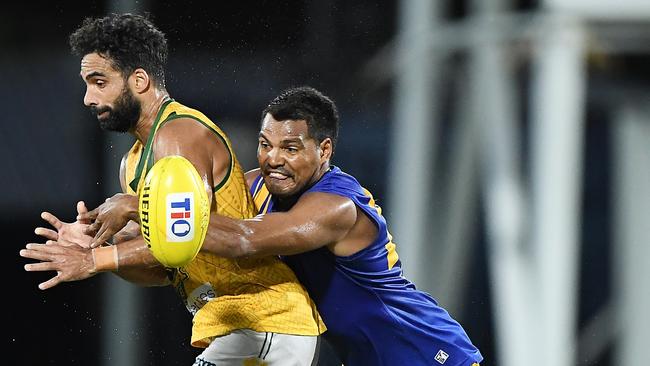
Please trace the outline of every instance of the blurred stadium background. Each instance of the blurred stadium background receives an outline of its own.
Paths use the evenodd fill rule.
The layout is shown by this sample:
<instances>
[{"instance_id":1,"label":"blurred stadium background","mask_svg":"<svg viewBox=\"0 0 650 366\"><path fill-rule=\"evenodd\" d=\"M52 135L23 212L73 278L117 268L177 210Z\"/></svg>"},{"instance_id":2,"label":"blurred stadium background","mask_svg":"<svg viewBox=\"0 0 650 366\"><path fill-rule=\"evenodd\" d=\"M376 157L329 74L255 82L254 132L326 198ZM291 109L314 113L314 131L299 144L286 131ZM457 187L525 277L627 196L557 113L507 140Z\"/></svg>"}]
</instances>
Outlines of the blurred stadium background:
<instances>
[{"instance_id":1,"label":"blurred stadium background","mask_svg":"<svg viewBox=\"0 0 650 366\"><path fill-rule=\"evenodd\" d=\"M45 209L68 221L74 218L74 203L83 198L91 208L118 191L117 166L131 139L102 132L82 104L84 89L78 76L79 60L68 52L67 37L86 16L100 16L109 12L149 12L171 43L166 85L173 98L204 111L229 134L244 168L253 168L260 111L271 98L287 87L306 84L322 90L338 103L343 123L335 163L354 175L380 199L409 278L429 292L462 323L485 357L484 365L635 366L647 363L646 348L650 341L650 246L647 242L650 212L650 4L647 0L561 0L241 1L231 2L109 1L9 2L0 13L0 97L3 109L0 126L0 161L3 165L0 222L7 259L4 341L9 350L6 365L190 365L198 351L188 346L191 319L171 288L142 289L107 275L41 292L36 285L50 276L24 272L18 249L38 238L32 233Z\"/></svg>"}]
</instances>

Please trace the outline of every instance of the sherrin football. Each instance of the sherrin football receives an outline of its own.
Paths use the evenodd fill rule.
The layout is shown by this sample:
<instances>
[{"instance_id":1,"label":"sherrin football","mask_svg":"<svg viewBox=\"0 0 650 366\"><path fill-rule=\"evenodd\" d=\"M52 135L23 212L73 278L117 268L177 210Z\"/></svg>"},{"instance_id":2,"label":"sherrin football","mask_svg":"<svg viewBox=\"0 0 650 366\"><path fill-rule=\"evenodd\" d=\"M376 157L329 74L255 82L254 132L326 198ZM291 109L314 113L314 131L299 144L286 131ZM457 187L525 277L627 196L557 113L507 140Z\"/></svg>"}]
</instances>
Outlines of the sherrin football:
<instances>
[{"instance_id":1,"label":"sherrin football","mask_svg":"<svg viewBox=\"0 0 650 366\"><path fill-rule=\"evenodd\" d=\"M140 192L139 199L139 211L142 234L155 258L166 267L180 268L192 261L199 251L204 241L209 222L210 204L205 186L198 172L188 160L180 156L168 156L157 161L145 177L144 185Z\"/></svg>"}]
</instances>

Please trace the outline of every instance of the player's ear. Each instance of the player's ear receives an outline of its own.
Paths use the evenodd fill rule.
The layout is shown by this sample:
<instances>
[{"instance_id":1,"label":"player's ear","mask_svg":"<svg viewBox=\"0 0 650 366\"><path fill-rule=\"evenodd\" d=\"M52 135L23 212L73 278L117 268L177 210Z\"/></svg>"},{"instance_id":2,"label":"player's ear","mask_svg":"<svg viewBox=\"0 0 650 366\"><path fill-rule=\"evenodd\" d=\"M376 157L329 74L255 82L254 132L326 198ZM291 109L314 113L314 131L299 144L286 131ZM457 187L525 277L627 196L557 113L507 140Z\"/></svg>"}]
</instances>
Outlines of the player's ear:
<instances>
[{"instance_id":1,"label":"player's ear","mask_svg":"<svg viewBox=\"0 0 650 366\"><path fill-rule=\"evenodd\" d=\"M328 137L321 141L319 145L320 149L320 158L322 162L329 160L331 158L333 151L333 144L331 138Z\"/></svg>"},{"instance_id":2,"label":"player's ear","mask_svg":"<svg viewBox=\"0 0 650 366\"><path fill-rule=\"evenodd\" d=\"M133 72L129 78L129 82L135 93L142 93L148 90L151 82L151 80L148 74L145 70L141 68L137 68Z\"/></svg>"}]
</instances>

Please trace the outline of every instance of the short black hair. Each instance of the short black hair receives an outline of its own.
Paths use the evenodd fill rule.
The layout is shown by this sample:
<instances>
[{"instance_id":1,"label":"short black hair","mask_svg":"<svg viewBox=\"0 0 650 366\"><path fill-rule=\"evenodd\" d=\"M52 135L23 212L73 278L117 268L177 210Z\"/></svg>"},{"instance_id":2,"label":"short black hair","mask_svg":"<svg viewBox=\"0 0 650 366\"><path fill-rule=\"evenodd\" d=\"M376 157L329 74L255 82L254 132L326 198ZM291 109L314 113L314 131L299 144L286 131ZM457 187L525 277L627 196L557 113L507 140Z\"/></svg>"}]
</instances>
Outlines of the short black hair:
<instances>
[{"instance_id":1,"label":"short black hair","mask_svg":"<svg viewBox=\"0 0 650 366\"><path fill-rule=\"evenodd\" d=\"M279 121L288 120L305 120L307 124L309 136L320 142L329 137L332 141L332 147L334 152L338 135L339 123L339 116L337 108L335 104L331 99L312 87L306 86L301 86L288 89L283 92L272 100L262 113L262 121L268 112L274 119Z\"/></svg>"},{"instance_id":2,"label":"short black hair","mask_svg":"<svg viewBox=\"0 0 650 366\"><path fill-rule=\"evenodd\" d=\"M145 69L158 87L164 88L165 82L164 68L167 60L168 50L166 37L148 18L144 16L127 13L128 14L110 14L102 18L86 18L78 29L70 35L69 42L73 54L80 57L93 53L97 53L109 59L113 65L125 78L138 68Z\"/></svg>"}]
</instances>

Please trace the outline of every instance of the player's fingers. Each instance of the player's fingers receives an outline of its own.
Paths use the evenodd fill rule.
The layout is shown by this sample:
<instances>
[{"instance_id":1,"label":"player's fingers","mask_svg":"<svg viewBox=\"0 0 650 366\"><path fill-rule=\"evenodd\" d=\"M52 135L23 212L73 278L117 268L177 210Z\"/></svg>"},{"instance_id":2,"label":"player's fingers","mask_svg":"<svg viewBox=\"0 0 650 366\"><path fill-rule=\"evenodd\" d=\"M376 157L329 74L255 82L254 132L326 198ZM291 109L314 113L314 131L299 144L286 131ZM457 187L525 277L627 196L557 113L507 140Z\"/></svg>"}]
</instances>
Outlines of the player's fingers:
<instances>
[{"instance_id":1,"label":"player's fingers","mask_svg":"<svg viewBox=\"0 0 650 366\"><path fill-rule=\"evenodd\" d=\"M79 213L77 217L77 221L85 221L90 222L94 221L97 217L99 213L99 209L98 208L94 209L95 210Z\"/></svg>"},{"instance_id":2,"label":"player's fingers","mask_svg":"<svg viewBox=\"0 0 650 366\"><path fill-rule=\"evenodd\" d=\"M19 253L21 257L28 258L43 261L49 261L51 257L50 256L49 254L41 251L29 249L21 249Z\"/></svg>"},{"instance_id":3,"label":"player's fingers","mask_svg":"<svg viewBox=\"0 0 650 366\"><path fill-rule=\"evenodd\" d=\"M49 280L38 285L39 289L44 290L46 290L55 286L62 282L59 276L60 275L57 275Z\"/></svg>"},{"instance_id":4,"label":"player's fingers","mask_svg":"<svg viewBox=\"0 0 650 366\"><path fill-rule=\"evenodd\" d=\"M60 253L61 251L61 246L59 245L48 245L33 243L28 243L25 248L31 250L37 251L45 253L52 254Z\"/></svg>"},{"instance_id":5,"label":"player's fingers","mask_svg":"<svg viewBox=\"0 0 650 366\"><path fill-rule=\"evenodd\" d=\"M93 242L91 246L94 247L98 246L106 242L113 235L112 230L109 230L109 225L105 223L98 231L93 240Z\"/></svg>"},{"instance_id":6,"label":"player's fingers","mask_svg":"<svg viewBox=\"0 0 650 366\"><path fill-rule=\"evenodd\" d=\"M99 222L95 222L91 224L83 230L84 234L89 235L95 236L95 235L101 227L101 223Z\"/></svg>"},{"instance_id":7,"label":"player's fingers","mask_svg":"<svg viewBox=\"0 0 650 366\"><path fill-rule=\"evenodd\" d=\"M26 264L24 266L25 271L50 271L57 270L56 265L55 263L51 262L40 262L36 263L32 263Z\"/></svg>"},{"instance_id":8,"label":"player's fingers","mask_svg":"<svg viewBox=\"0 0 650 366\"><path fill-rule=\"evenodd\" d=\"M56 231L49 229L41 227L37 227L34 231L36 235L38 235L50 240L58 240L58 234Z\"/></svg>"},{"instance_id":9,"label":"player's fingers","mask_svg":"<svg viewBox=\"0 0 650 366\"><path fill-rule=\"evenodd\" d=\"M78 214L83 214L88 213L88 210L86 206L84 201L79 201L77 204L77 210Z\"/></svg>"},{"instance_id":10,"label":"player's fingers","mask_svg":"<svg viewBox=\"0 0 650 366\"><path fill-rule=\"evenodd\" d=\"M80 219L79 215L84 215L88 214L88 209L86 206L84 201L79 201L77 204L77 211L78 215L77 217L77 221L84 224L90 224L92 220L88 219Z\"/></svg>"},{"instance_id":11,"label":"player's fingers","mask_svg":"<svg viewBox=\"0 0 650 366\"><path fill-rule=\"evenodd\" d=\"M48 222L51 225L56 229L58 230L62 227L62 223L57 217L52 214L48 212L42 212L41 214L41 218Z\"/></svg>"}]
</instances>

